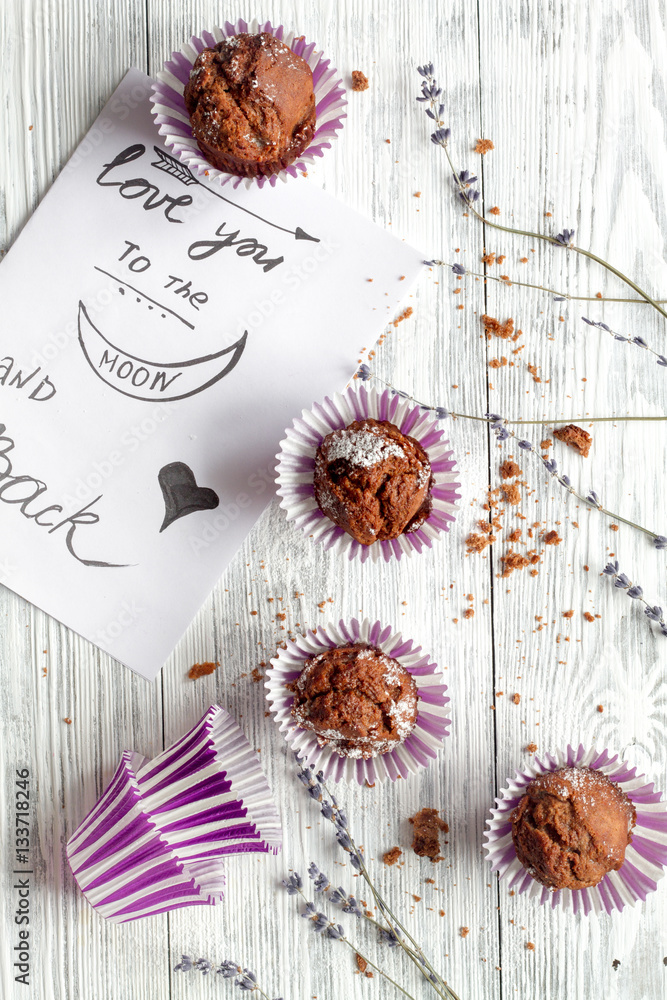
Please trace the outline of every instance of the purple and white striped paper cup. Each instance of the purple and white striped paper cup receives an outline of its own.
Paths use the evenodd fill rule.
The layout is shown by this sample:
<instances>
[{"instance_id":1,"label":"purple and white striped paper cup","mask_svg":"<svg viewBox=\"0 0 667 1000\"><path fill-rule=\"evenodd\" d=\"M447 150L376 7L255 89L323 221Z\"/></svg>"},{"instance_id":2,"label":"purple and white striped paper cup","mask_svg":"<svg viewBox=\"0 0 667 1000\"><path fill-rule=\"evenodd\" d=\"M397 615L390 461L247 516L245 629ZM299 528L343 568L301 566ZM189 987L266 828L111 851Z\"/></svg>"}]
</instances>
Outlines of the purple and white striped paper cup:
<instances>
[{"instance_id":1,"label":"purple and white striped paper cup","mask_svg":"<svg viewBox=\"0 0 667 1000\"><path fill-rule=\"evenodd\" d=\"M350 386L342 395L338 393L302 413L287 430L277 457L277 492L288 519L328 550L347 555L349 559L387 561L422 552L454 522L459 497L456 464L443 432L428 412L388 390L379 392L362 384ZM319 507L315 498L313 483L316 453L324 438L331 431L344 428L354 421L368 418L389 421L419 442L428 454L434 481L432 489L432 510L428 517L416 531L401 534L398 538L363 545L328 518Z\"/></svg>"},{"instance_id":2,"label":"purple and white striped paper cup","mask_svg":"<svg viewBox=\"0 0 667 1000\"><path fill-rule=\"evenodd\" d=\"M255 754L235 720L220 706L212 706L192 730L152 761L131 752L125 752L110 785L68 842L67 853L75 878L89 902L106 918L120 923L190 905L214 905L223 897L225 856L250 852L277 853L281 846L280 818Z\"/></svg>"},{"instance_id":3,"label":"purple and white striped paper cup","mask_svg":"<svg viewBox=\"0 0 667 1000\"><path fill-rule=\"evenodd\" d=\"M509 888L538 898L541 904L550 903L552 907L561 906L575 913L611 913L645 900L649 893L655 891L667 865L667 803L638 770L608 751L586 750L580 744L577 750L568 745L567 750L545 755L544 762L536 757L531 765L522 771L516 770L514 779L509 779L487 821L485 851L493 871L497 871L500 879L509 879ZM551 890L537 882L521 864L517 857L512 840L510 816L533 779L539 775L568 766L585 767L600 771L619 786L632 802L636 810L636 824L632 831L632 840L626 851L624 863L618 871L611 871L595 887L577 890Z\"/></svg>"},{"instance_id":4,"label":"purple and white striped paper cup","mask_svg":"<svg viewBox=\"0 0 667 1000\"><path fill-rule=\"evenodd\" d=\"M322 156L343 125L347 102L341 76L328 59L301 35L286 31L282 25L274 27L269 20L260 24L256 19L249 23L240 18L235 24L229 22L202 33L201 37L193 36L180 52L174 52L157 76L151 97L153 111L161 136L174 155L192 171L200 176L204 175L223 185L231 182L235 188L243 182L247 188L256 183L260 188L267 182L274 187L278 179L286 181L288 177L295 177ZM312 141L296 161L270 176L245 177L223 171L213 166L202 153L193 134L183 95L193 65L202 50L216 45L224 38L243 33L254 33L267 32L284 42L295 54L303 58L312 70L316 109L316 127Z\"/></svg>"},{"instance_id":5,"label":"purple and white striped paper cup","mask_svg":"<svg viewBox=\"0 0 667 1000\"><path fill-rule=\"evenodd\" d=\"M328 624L288 642L270 662L265 685L270 710L291 749L306 763L322 770L326 779L353 781L363 784L408 777L434 760L448 735L451 721L447 716L449 699L441 671L417 645L377 621L351 619L349 623ZM418 708L415 726L411 734L392 751L366 760L340 756L328 747L319 746L315 732L298 727L291 713L294 697L289 687L302 671L306 660L332 648L359 642L375 646L388 656L397 660L412 676L416 683L418 694Z\"/></svg>"},{"instance_id":6,"label":"purple and white striped paper cup","mask_svg":"<svg viewBox=\"0 0 667 1000\"><path fill-rule=\"evenodd\" d=\"M164 839L183 861L198 865L226 855L252 852L278 854L282 841L281 823L269 786L260 768L257 755L234 719L221 706L211 706L196 726L169 748L138 769L136 776L144 807Z\"/></svg>"},{"instance_id":7,"label":"purple and white striped paper cup","mask_svg":"<svg viewBox=\"0 0 667 1000\"><path fill-rule=\"evenodd\" d=\"M201 871L184 864L169 847L144 809L134 771L145 762L145 758L129 751L124 753L110 784L67 844L67 854L76 881L89 902L102 916L118 924L189 905L213 905L223 896L224 878L222 863Z\"/></svg>"}]
</instances>

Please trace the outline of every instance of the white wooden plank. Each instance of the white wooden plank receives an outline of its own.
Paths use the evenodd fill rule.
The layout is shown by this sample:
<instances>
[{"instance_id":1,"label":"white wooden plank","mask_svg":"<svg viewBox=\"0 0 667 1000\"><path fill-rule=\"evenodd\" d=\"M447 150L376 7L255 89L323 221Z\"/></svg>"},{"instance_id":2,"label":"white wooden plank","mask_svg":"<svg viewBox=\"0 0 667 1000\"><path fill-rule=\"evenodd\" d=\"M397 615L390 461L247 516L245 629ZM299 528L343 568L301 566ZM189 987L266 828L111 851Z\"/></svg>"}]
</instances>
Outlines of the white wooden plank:
<instances>
[{"instance_id":1,"label":"white wooden plank","mask_svg":"<svg viewBox=\"0 0 667 1000\"><path fill-rule=\"evenodd\" d=\"M659 163L664 162L664 29L654 5L594 4L521 7L484 5L480 22L483 134L497 145L483 160L486 207L500 206L499 221L542 232L576 228L575 242L604 256L656 294L666 289ZM644 537L623 526L613 533L607 520L564 497L537 464L518 453L529 491L520 507L530 522L557 529L563 540L559 546L536 545L545 554L536 579L517 573L494 586L498 691L498 777L500 784L528 757L521 749L531 740L544 752L570 743L613 747L664 786L665 770L663 682L667 663L667 645L650 628L637 606L599 574L612 552L658 604L665 600L665 558ZM555 302L533 291L487 283L487 311L495 317L513 316L524 332L516 365L492 372L491 408L509 416L535 419L581 415L665 414L665 372L643 353L587 328L579 318L585 314L665 347L665 323L646 306ZM649 997L663 994L666 900L664 892L653 895L645 906L610 919L578 918L510 895L501 887L503 994L533 997L616 996ZM595 487L609 508L660 530L665 508L660 499L665 470L665 435L648 424L588 425L595 439L590 457L584 460L558 442L549 450L580 490ZM623 285L595 265L560 250L488 230L487 249L507 254L507 262L492 271L580 294L626 295ZM539 443L550 428L528 428L526 434ZM509 354L502 342L492 342L490 355ZM542 381L535 384L526 363L537 365ZM518 706L507 697L515 691L522 695ZM525 525L508 513L511 528ZM583 612L602 616L588 623Z\"/></svg>"}]
</instances>

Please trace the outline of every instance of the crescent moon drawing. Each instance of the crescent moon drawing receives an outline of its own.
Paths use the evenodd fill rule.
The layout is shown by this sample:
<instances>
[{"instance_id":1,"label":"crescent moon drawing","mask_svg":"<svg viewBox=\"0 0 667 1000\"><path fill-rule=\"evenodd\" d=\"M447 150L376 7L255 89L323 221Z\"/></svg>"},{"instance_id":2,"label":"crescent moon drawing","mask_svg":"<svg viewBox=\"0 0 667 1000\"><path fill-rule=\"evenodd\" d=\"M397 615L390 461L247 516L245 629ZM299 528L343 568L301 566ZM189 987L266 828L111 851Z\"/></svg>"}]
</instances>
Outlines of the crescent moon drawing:
<instances>
[{"instance_id":1,"label":"crescent moon drawing","mask_svg":"<svg viewBox=\"0 0 667 1000\"><path fill-rule=\"evenodd\" d=\"M244 332L240 339L230 346L216 353L179 362L158 363L135 357L113 345L92 322L83 303L79 300L78 319L78 338L84 355L96 375L117 392L144 401L176 401L196 394L210 387L230 372L238 363L245 348L248 332ZM221 368L221 361L224 357L228 359Z\"/></svg>"}]
</instances>

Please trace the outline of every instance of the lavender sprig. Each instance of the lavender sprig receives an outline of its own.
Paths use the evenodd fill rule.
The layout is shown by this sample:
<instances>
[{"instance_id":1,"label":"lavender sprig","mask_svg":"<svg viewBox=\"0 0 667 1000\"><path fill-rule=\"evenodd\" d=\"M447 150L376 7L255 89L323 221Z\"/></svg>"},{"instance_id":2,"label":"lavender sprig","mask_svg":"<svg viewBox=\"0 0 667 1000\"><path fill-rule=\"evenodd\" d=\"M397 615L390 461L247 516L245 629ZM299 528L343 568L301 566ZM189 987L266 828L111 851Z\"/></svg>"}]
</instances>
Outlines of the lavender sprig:
<instances>
[{"instance_id":1,"label":"lavender sprig","mask_svg":"<svg viewBox=\"0 0 667 1000\"><path fill-rule=\"evenodd\" d=\"M569 477L559 471L557 461L553 459L546 458L536 449L531 441L519 437L512 429L507 426L508 422L498 414L487 413L486 417L495 433L498 440L502 441L512 438L516 440L520 449L534 455L536 459L540 461L550 476L558 482L560 486L573 496L615 521L619 521L642 532L650 537L655 548L660 549L665 548L664 537L651 530L604 507L596 491L590 489L586 495L580 493L573 487Z\"/></svg>"},{"instance_id":2,"label":"lavender sprig","mask_svg":"<svg viewBox=\"0 0 667 1000\"><path fill-rule=\"evenodd\" d=\"M233 980L233 984L242 991L257 993L266 1000L270 1000L269 996L258 983L255 973L248 969L242 967L232 960L224 960L216 969L210 960L203 958L193 960L190 956L182 955L181 962L174 966L174 970L183 972L198 971L205 976L213 972L225 979ZM284 1000L279 997L274 1000Z\"/></svg>"},{"instance_id":3,"label":"lavender sprig","mask_svg":"<svg viewBox=\"0 0 667 1000\"><path fill-rule=\"evenodd\" d=\"M573 244L574 230L565 228L556 235L543 234L506 226L491 220L478 211L474 204L480 197L479 191L471 186L476 179L471 179L467 171L456 171L449 150L450 129L445 127L443 117L445 108L440 99L442 92L435 79L433 63L417 68L422 80L422 89L417 101L427 104L426 114L436 125L436 129L431 135L431 141L444 150L457 192L468 210L481 222L498 230L543 241L552 245L562 247L596 262L619 278L659 312L663 317L667 318L667 311L655 300L631 279L611 264L591 252Z\"/></svg>"},{"instance_id":4,"label":"lavender sprig","mask_svg":"<svg viewBox=\"0 0 667 1000\"><path fill-rule=\"evenodd\" d=\"M613 512L604 507L597 493L592 489L585 495L578 492L572 485L568 475L559 473L557 463L554 459L544 458L529 440L523 439L508 425L533 424L564 423L563 419L555 421L509 420L496 413L487 413L484 417L448 411L443 407L438 407L423 403L404 392L398 390L385 380L374 374L367 365L362 365L356 374L363 382L373 378L385 385L394 393L413 402L423 410L433 412L439 420L451 417L475 420L479 422L487 423L496 434L497 439L502 442L511 438L516 439L519 449L532 453L543 465L548 473L569 493L614 521L618 521L636 529L650 537L656 550L667 549L667 536L659 534L631 520ZM616 421L617 418L572 418L567 422L575 422L580 419L587 422L609 420ZM626 419L667 419L662 417L658 418L633 418Z\"/></svg>"},{"instance_id":5,"label":"lavender sprig","mask_svg":"<svg viewBox=\"0 0 667 1000\"><path fill-rule=\"evenodd\" d=\"M487 281L491 280L507 287L517 286L530 288L541 291L553 296L553 302L570 301L602 302L647 304L645 299L621 297L573 295L567 292L559 291L544 285L512 279L507 276L501 276L471 270L458 263L453 264L439 259L424 260L425 266L450 268L454 274L460 277L470 277ZM666 304L667 300L656 299L660 304Z\"/></svg>"},{"instance_id":6,"label":"lavender sprig","mask_svg":"<svg viewBox=\"0 0 667 1000\"><path fill-rule=\"evenodd\" d=\"M374 885L364 861L362 850L355 843L349 830L347 818L334 795L329 791L321 771L316 774L311 766L303 766L297 757L298 770L297 775L311 798L319 804L322 816L333 824L338 845L348 854L350 862L367 884L373 896L376 906L386 925L384 929L396 938L398 944L409 957L442 1000L459 1000L456 995L428 960L418 943L396 916Z\"/></svg>"},{"instance_id":7,"label":"lavender sprig","mask_svg":"<svg viewBox=\"0 0 667 1000\"><path fill-rule=\"evenodd\" d=\"M641 336L626 336L619 334L611 329L608 325L600 321L594 321L582 315L582 320L589 326L598 328L608 333L614 340L629 343L648 351L657 358L657 364L663 367L667 367L667 357L657 352L652 348L648 344Z\"/></svg>"},{"instance_id":8,"label":"lavender sprig","mask_svg":"<svg viewBox=\"0 0 667 1000\"><path fill-rule=\"evenodd\" d=\"M644 607L644 613L650 622L657 624L662 635L667 637L667 622L664 616L663 609L659 606L651 606L643 595L643 590L640 585L633 584L626 574L619 571L619 563L617 559L605 566L603 573L614 580L614 586L625 591L627 596L642 603ZM667 537L664 541L663 547L667 547Z\"/></svg>"},{"instance_id":9,"label":"lavender sprig","mask_svg":"<svg viewBox=\"0 0 667 1000\"><path fill-rule=\"evenodd\" d=\"M538 420L528 419L508 419L504 422L513 425L538 425L542 426L582 422L591 423L610 422L614 423L633 422L667 422L667 415L653 415L643 416L627 415L596 417L584 415L580 416L549 418L543 418ZM373 379L383 384L395 394L405 399L412 401L422 409L432 411L438 419L446 419L450 417L474 420L482 422L489 422L483 417L452 411L440 406L435 406L421 402L414 397L396 387L373 372L367 364L362 363L354 376L358 380L365 382Z\"/></svg>"},{"instance_id":10,"label":"lavender sprig","mask_svg":"<svg viewBox=\"0 0 667 1000\"><path fill-rule=\"evenodd\" d=\"M307 898L301 887L295 891L300 895L305 905L299 916L308 921L314 932L326 939L339 941L348 946L366 965L371 967L410 1000L416 999L379 966L364 954L360 950L346 935L344 927L334 921L330 920L326 913L317 910L315 903ZM299 875L293 871L282 883L290 895L295 895L291 890L296 884L303 885L302 881ZM308 871L312 869L318 874L314 880L322 874L312 862ZM343 889L335 891L340 893L345 900L353 898L347 897ZM351 912L350 909L344 908L344 912Z\"/></svg>"}]
</instances>

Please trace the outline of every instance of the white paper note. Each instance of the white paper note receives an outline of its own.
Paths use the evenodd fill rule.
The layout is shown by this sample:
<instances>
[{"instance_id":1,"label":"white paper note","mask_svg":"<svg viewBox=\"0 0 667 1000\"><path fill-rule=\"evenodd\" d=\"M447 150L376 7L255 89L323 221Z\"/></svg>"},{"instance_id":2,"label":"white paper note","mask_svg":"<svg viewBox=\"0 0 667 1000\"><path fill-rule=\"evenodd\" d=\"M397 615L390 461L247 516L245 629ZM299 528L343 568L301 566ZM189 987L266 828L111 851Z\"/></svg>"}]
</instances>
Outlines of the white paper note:
<instances>
[{"instance_id":1,"label":"white paper note","mask_svg":"<svg viewBox=\"0 0 667 1000\"><path fill-rule=\"evenodd\" d=\"M163 147L149 108L150 79L135 69L128 73L0 267L0 581L147 678L154 677L273 494L272 465L283 432L300 410L343 386L353 374L361 346L371 346L420 273L422 255L325 194L303 178L247 191L196 179Z\"/></svg>"}]
</instances>

